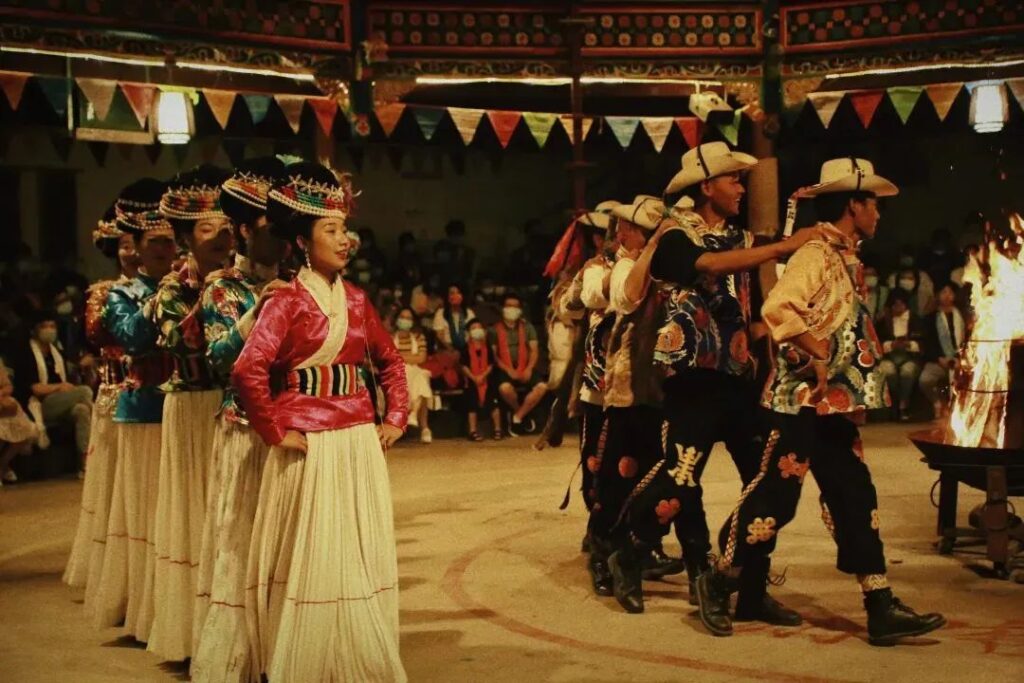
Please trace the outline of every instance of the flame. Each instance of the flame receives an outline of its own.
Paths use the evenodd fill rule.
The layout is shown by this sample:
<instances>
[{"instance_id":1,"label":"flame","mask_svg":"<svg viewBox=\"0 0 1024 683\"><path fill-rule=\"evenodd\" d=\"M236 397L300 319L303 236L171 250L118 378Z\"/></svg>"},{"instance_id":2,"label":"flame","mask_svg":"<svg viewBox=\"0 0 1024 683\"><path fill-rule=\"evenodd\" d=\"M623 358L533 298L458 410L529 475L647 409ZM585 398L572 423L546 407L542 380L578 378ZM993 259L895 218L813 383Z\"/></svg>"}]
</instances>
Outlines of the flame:
<instances>
[{"instance_id":1,"label":"flame","mask_svg":"<svg viewBox=\"0 0 1024 683\"><path fill-rule=\"evenodd\" d=\"M1009 365L1011 346L1014 340L1024 340L1024 222L1019 214L1010 216L1011 240L989 240L986 250L987 275L977 257L971 256L965 267L963 282L972 284L971 297L974 313L974 325L970 338L963 349L953 385L953 403L949 426L955 443L962 446L976 447L980 446L1001 447L1005 445L1006 398L1009 387Z\"/></svg>"}]
</instances>

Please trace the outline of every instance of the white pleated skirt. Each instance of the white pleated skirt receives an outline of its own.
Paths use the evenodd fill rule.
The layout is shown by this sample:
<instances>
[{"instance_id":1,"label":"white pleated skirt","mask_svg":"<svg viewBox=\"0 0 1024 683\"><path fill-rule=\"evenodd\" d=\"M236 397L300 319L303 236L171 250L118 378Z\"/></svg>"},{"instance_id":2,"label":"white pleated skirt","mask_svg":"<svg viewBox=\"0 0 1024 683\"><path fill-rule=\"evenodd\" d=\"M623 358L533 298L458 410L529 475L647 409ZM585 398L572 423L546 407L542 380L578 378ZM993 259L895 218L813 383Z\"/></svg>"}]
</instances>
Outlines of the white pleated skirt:
<instances>
[{"instance_id":1,"label":"white pleated skirt","mask_svg":"<svg viewBox=\"0 0 1024 683\"><path fill-rule=\"evenodd\" d=\"M191 678L193 682L218 683L249 683L252 661L245 614L245 603L247 562L260 488L260 483L269 448L257 434L247 426L220 419L216 428L207 494L208 501L199 566L193 635L194 639Z\"/></svg>"},{"instance_id":2,"label":"white pleated skirt","mask_svg":"<svg viewBox=\"0 0 1024 683\"><path fill-rule=\"evenodd\" d=\"M98 579L90 582L86 592L86 608L98 629L114 626L123 621L129 634L144 642L149 632L144 603L147 580L152 571L152 542L155 517L157 474L161 440L161 424L123 423L117 425L117 457L112 487L111 503Z\"/></svg>"},{"instance_id":3,"label":"white pleated skirt","mask_svg":"<svg viewBox=\"0 0 1024 683\"><path fill-rule=\"evenodd\" d=\"M90 579L95 578L101 569L117 454L117 430L109 413L100 410L97 403L92 415L89 447L87 451L85 476L77 528L71 552L62 581L73 587L87 587ZM90 573L95 561L95 574Z\"/></svg>"},{"instance_id":4,"label":"white pleated skirt","mask_svg":"<svg viewBox=\"0 0 1024 683\"><path fill-rule=\"evenodd\" d=\"M164 403L162 439L159 466L156 517L154 540L155 566L153 589L154 618L147 649L165 660L180 661L192 656L193 615L206 504L206 485L217 414L224 393L219 390L168 393Z\"/></svg>"},{"instance_id":5,"label":"white pleated skirt","mask_svg":"<svg viewBox=\"0 0 1024 683\"><path fill-rule=\"evenodd\" d=\"M253 674L265 672L273 683L406 681L406 676L399 656L398 579L392 508L387 465L373 424L308 434L308 454L272 448L264 471L249 558L246 610L254 659Z\"/></svg>"}]
</instances>

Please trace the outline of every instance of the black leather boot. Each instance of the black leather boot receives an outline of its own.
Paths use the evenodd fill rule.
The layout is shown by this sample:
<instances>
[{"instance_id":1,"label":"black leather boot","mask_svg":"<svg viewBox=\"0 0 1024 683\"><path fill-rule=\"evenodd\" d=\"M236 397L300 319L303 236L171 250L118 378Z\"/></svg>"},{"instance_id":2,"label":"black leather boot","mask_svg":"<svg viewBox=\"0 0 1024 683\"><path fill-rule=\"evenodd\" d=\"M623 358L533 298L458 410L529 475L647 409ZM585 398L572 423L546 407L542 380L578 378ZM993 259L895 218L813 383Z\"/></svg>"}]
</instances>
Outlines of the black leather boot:
<instances>
[{"instance_id":1,"label":"black leather boot","mask_svg":"<svg viewBox=\"0 0 1024 683\"><path fill-rule=\"evenodd\" d=\"M679 574L686 570L682 558L675 558L666 554L663 548L660 544L642 553L642 579L647 580L659 580L666 576Z\"/></svg>"},{"instance_id":2,"label":"black leather boot","mask_svg":"<svg viewBox=\"0 0 1024 683\"><path fill-rule=\"evenodd\" d=\"M689 604L693 606L698 606L697 591L697 578L708 569L709 564L706 555L696 553L692 551L687 553L684 548L684 562L688 578L688 588L689 592L688 599Z\"/></svg>"},{"instance_id":3,"label":"black leather boot","mask_svg":"<svg viewBox=\"0 0 1024 683\"><path fill-rule=\"evenodd\" d=\"M613 594L623 609L630 613L642 613L644 609L642 586L641 565L632 544L627 541L624 546L610 555L608 559L608 565L613 581Z\"/></svg>"},{"instance_id":4,"label":"black leather boot","mask_svg":"<svg viewBox=\"0 0 1024 683\"><path fill-rule=\"evenodd\" d=\"M605 597L613 595L613 580L607 564L607 559L596 553L592 553L588 559L588 569L591 579L593 589L596 595Z\"/></svg>"},{"instance_id":5,"label":"black leather boot","mask_svg":"<svg viewBox=\"0 0 1024 683\"><path fill-rule=\"evenodd\" d=\"M868 615L869 644L876 646L894 646L900 638L920 636L940 628L946 624L946 620L941 614L931 613L920 615L893 596L891 589L887 588L864 593L864 605Z\"/></svg>"},{"instance_id":6,"label":"black leather boot","mask_svg":"<svg viewBox=\"0 0 1024 683\"><path fill-rule=\"evenodd\" d=\"M770 559L765 557L749 558L738 580L739 588L734 618L736 622L759 621L778 626L798 626L802 624L802 617L795 611L788 608L766 593L769 580Z\"/></svg>"},{"instance_id":7,"label":"black leather boot","mask_svg":"<svg viewBox=\"0 0 1024 683\"><path fill-rule=\"evenodd\" d=\"M696 591L701 621L711 634L721 637L731 636L733 632L731 619L729 615L729 597L735 586L735 580L714 569L709 569L700 575L696 581Z\"/></svg>"}]
</instances>

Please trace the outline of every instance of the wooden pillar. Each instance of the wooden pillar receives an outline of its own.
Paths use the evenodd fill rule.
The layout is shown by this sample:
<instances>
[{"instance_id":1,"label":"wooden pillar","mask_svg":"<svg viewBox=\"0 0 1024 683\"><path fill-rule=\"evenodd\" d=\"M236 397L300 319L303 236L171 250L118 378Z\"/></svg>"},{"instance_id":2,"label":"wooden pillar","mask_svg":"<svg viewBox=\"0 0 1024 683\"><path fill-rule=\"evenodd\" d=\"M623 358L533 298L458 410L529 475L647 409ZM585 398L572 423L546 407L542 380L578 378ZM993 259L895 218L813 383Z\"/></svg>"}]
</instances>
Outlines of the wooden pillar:
<instances>
[{"instance_id":1,"label":"wooden pillar","mask_svg":"<svg viewBox=\"0 0 1024 683\"><path fill-rule=\"evenodd\" d=\"M778 162L775 153L775 141L773 136L778 130L778 124L781 107L781 49L778 43L778 23L776 18L778 11L778 0L769 0L763 4L766 23L762 28L763 62L760 106L764 114L763 120L755 122L751 153L760 160L751 172L748 185L749 199L749 227L757 233L774 236L778 232L780 220Z\"/></svg>"},{"instance_id":2,"label":"wooden pillar","mask_svg":"<svg viewBox=\"0 0 1024 683\"><path fill-rule=\"evenodd\" d=\"M573 160L567 167L572 177L573 207L576 213L586 211L586 178L585 173L588 166L584 156L583 123L583 91L581 80L584 70L582 51L584 30L588 22L580 16L578 5L572 3L568 17L562 22L566 29L567 37L566 43L569 51L569 74L571 78L571 105L573 136Z\"/></svg>"}]
</instances>

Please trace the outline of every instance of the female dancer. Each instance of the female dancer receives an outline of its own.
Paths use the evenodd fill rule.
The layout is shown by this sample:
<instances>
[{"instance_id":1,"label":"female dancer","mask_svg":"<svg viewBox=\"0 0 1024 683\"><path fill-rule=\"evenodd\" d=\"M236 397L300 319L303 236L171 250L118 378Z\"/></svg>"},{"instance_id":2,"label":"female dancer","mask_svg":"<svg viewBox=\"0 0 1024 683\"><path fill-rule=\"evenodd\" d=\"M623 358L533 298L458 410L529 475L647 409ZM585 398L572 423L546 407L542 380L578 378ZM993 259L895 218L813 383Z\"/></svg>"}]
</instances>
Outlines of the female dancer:
<instances>
[{"instance_id":1,"label":"female dancer","mask_svg":"<svg viewBox=\"0 0 1024 683\"><path fill-rule=\"evenodd\" d=\"M90 286L85 313L85 330L88 341L98 353L100 383L93 411L85 479L77 531L63 579L69 586L88 586L89 579L98 580L102 565L116 459L117 434L112 421L112 414L123 379L122 362L123 350L103 327L102 320L111 286L126 282L137 275L139 263L132 236L117 229L113 204L98 223L93 235L93 244L105 255L115 260L119 268L118 280L101 280Z\"/></svg>"},{"instance_id":2,"label":"female dancer","mask_svg":"<svg viewBox=\"0 0 1024 683\"><path fill-rule=\"evenodd\" d=\"M104 548L98 581L89 580L84 603L98 628L114 626L123 619L126 632L142 642L147 640L153 617L152 583L154 568L152 548L155 520L158 458L160 453L163 394L156 388L169 378L172 368L170 357L156 347L157 330L144 309L155 295L159 282L170 270L175 251L172 227L157 211L166 184L151 178L143 178L124 188L115 205L118 229L132 236L141 264L136 277L111 287L102 316L103 326L124 352L125 380L112 417L117 426L117 456L113 479L109 519L103 535L93 539Z\"/></svg>"},{"instance_id":3,"label":"female dancer","mask_svg":"<svg viewBox=\"0 0 1024 683\"><path fill-rule=\"evenodd\" d=\"M296 279L267 302L231 374L253 428L272 447L264 470L249 560L246 608L256 658L253 673L265 672L274 683L314 681L406 681L399 655L397 568L392 509L384 451L401 436L408 417L408 399L403 362L365 292L340 279L351 251L344 224L351 211L351 185L318 164L301 163L290 165L268 195L268 218L276 231L293 240L307 262ZM387 401L382 423L377 426L364 372L373 386L380 381ZM272 394L271 369L283 373L283 389Z\"/></svg>"},{"instance_id":4,"label":"female dancer","mask_svg":"<svg viewBox=\"0 0 1024 683\"><path fill-rule=\"evenodd\" d=\"M249 683L250 654L244 609L246 565L263 467L269 448L251 428L233 390L227 389L216 428L207 484L207 509L203 532L194 618L192 681ZM265 302L284 282L277 279L279 263L288 244L272 235L265 217L267 196L272 180L281 174L285 166L274 156L244 161L222 186L221 205L234 224L237 249L234 266L209 275L202 296L202 312L208 359L218 382L227 387L233 366Z\"/></svg>"},{"instance_id":5,"label":"female dancer","mask_svg":"<svg viewBox=\"0 0 1024 683\"><path fill-rule=\"evenodd\" d=\"M154 300L153 316L160 333L158 344L174 356L175 371L171 379L161 387L167 393L164 406L155 538L156 568L154 580L155 618L147 649L167 660L184 660L192 655L193 614L206 503L206 486L208 465L212 449L216 415L221 405L223 390L216 384L207 359L200 297L205 277L224 266L233 246L232 224L220 206L221 185L229 174L208 164L177 176L161 200L160 211L171 223L178 243L189 251L183 265L166 276Z\"/></svg>"}]
</instances>

